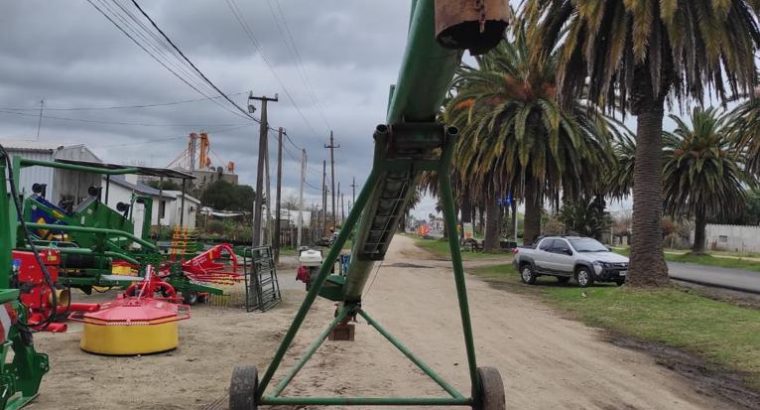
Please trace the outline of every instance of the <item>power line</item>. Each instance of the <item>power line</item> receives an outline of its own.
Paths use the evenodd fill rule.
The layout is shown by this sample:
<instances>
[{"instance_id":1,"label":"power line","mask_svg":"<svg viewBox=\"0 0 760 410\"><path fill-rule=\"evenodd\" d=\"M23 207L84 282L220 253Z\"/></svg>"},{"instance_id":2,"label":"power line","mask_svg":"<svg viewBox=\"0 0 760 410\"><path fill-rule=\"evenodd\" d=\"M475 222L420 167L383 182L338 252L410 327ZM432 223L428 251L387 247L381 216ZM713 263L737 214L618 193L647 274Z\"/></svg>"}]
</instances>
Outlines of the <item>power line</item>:
<instances>
[{"instance_id":1,"label":"power line","mask_svg":"<svg viewBox=\"0 0 760 410\"><path fill-rule=\"evenodd\" d=\"M220 89L200 70L197 67L161 29L157 25L153 19L140 7L136 0L130 0L140 12L163 37L180 55L210 86L226 100L246 116L255 120L250 114L236 103Z\"/></svg>"},{"instance_id":2,"label":"power line","mask_svg":"<svg viewBox=\"0 0 760 410\"><path fill-rule=\"evenodd\" d=\"M105 145L95 145L94 148L105 148L120 147L142 145L151 144L155 142L163 142L172 140L181 139L187 138L186 134L181 136L173 136L161 137L134 143L115 144ZM209 133L220 133L237 129L253 126L254 125L250 123L246 124L216 129L207 131Z\"/></svg>"},{"instance_id":3,"label":"power line","mask_svg":"<svg viewBox=\"0 0 760 410\"><path fill-rule=\"evenodd\" d=\"M315 92L303 64L303 61L286 18L282 10L279 0L274 0L277 10L286 32L296 61L296 66L310 96L321 117L328 129L332 128L324 113L322 104ZM271 4L271 0L267 0L269 5L270 10L281 33L282 34L280 27ZM283 40L287 45L288 41ZM285 39L284 34L281 38Z\"/></svg>"},{"instance_id":4,"label":"power line","mask_svg":"<svg viewBox=\"0 0 760 410\"><path fill-rule=\"evenodd\" d=\"M45 108L46 111L84 111L107 110L130 109L136 109L169 106L198 102L222 98L221 96L215 96L211 97L208 97L175 101L162 103L143 104L133 105L98 106L86 107L51 107L46 104ZM37 107L0 107L0 109L6 110L23 111L36 111L40 109ZM228 95L240 95L248 92L237 92Z\"/></svg>"},{"instance_id":5,"label":"power line","mask_svg":"<svg viewBox=\"0 0 760 410\"><path fill-rule=\"evenodd\" d=\"M105 0L98 0L101 5L101 8L91 0L86 1L91 5L128 38L168 71L177 78L198 93L209 99L211 97L205 93L183 76L178 73L176 69L169 67L169 63L162 60L159 56L161 53L159 49L148 41L146 46L134 36L141 36L141 33L130 24L116 11L108 6ZM225 106L219 105L224 109L228 111L233 112L238 115L236 111L232 111ZM121 20L124 26L116 22L115 19ZM149 51L147 47L152 47L155 52ZM105 9L112 13L113 17L106 12ZM134 35L130 34L127 29L131 30ZM147 39L142 35L142 39Z\"/></svg>"},{"instance_id":6,"label":"power line","mask_svg":"<svg viewBox=\"0 0 760 410\"><path fill-rule=\"evenodd\" d=\"M235 0L225 0L229 8L236 20L250 40L254 48L259 54L282 89L286 96L306 125L314 134L318 134L312 125L303 113L282 80L276 72L272 65L263 52L263 48L255 36L253 32L240 11Z\"/></svg>"},{"instance_id":7,"label":"power line","mask_svg":"<svg viewBox=\"0 0 760 410\"><path fill-rule=\"evenodd\" d=\"M32 117L37 117L41 116L44 119L52 119L66 121L102 124L139 126L148 127L187 127L210 126L229 126L248 125L246 124L235 124L225 123L219 124L197 123L151 123L131 122L96 120L88 119L57 116L53 116L42 114L35 114L10 110L0 109L0 113L1 113Z\"/></svg>"}]
</instances>

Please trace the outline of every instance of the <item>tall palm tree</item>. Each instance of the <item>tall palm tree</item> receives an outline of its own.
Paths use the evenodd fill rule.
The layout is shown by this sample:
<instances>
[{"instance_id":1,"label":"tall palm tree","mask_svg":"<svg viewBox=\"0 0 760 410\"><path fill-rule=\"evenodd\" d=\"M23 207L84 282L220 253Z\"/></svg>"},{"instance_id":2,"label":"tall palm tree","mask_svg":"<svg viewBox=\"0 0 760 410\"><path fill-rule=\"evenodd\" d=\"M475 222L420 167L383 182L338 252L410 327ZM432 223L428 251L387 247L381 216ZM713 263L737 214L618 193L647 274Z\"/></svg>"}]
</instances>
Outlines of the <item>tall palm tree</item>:
<instances>
[{"instance_id":1,"label":"tall palm tree","mask_svg":"<svg viewBox=\"0 0 760 410\"><path fill-rule=\"evenodd\" d=\"M615 164L608 174L605 181L606 185L604 191L613 198L618 199L622 199L629 196L633 187L633 179L635 164L635 152L636 150L635 137L628 132L625 132L618 135L614 140L613 145L613 149L615 160Z\"/></svg>"},{"instance_id":2,"label":"tall palm tree","mask_svg":"<svg viewBox=\"0 0 760 410\"><path fill-rule=\"evenodd\" d=\"M660 221L662 213L662 177L661 172L662 126L666 99L682 101L690 97L702 102L706 90L713 90L720 99L749 90L755 85L755 53L760 43L760 31L757 24L760 4L757 0L527 0L524 11L544 47L554 48L559 40L558 87L561 100L567 103L586 91L592 101L608 108L626 110L637 117L636 155L633 191L633 233L629 284L635 286L660 286L668 283L667 266L664 261Z\"/></svg>"},{"instance_id":3,"label":"tall palm tree","mask_svg":"<svg viewBox=\"0 0 760 410\"><path fill-rule=\"evenodd\" d=\"M739 149L743 151L746 157L746 166L748 171L756 175L760 175L760 87L756 87L749 99L745 100L735 107L730 114L727 125L732 136L736 142Z\"/></svg>"},{"instance_id":4,"label":"tall palm tree","mask_svg":"<svg viewBox=\"0 0 760 410\"><path fill-rule=\"evenodd\" d=\"M674 131L664 133L664 152L666 159L663 170L663 192L666 209L670 214L695 218L695 237L692 251L697 254L704 253L707 218L721 215L731 215L741 212L746 200L745 187L748 181L743 168L743 157L737 149L726 127L726 117L714 108L703 109L695 108L691 114L691 126L676 115L669 116L677 125Z\"/></svg>"},{"instance_id":5,"label":"tall palm tree","mask_svg":"<svg viewBox=\"0 0 760 410\"><path fill-rule=\"evenodd\" d=\"M552 195L561 190L566 197L573 198L589 187L588 181L592 181L601 174L599 169L609 163L609 138L606 119L598 112L588 108L577 98L567 109L561 109L557 99L555 79L559 54L548 51L541 59L531 60L530 48L533 43L523 25L517 24L514 29L512 37L487 54L477 57L477 66L462 66L454 80L455 95L446 106L445 119L463 130L457 160L459 171L468 177L470 190L484 192L488 218L498 224L498 218L490 216L500 212L496 201L510 191L526 203L524 238L527 244L539 235L543 199L546 194Z\"/></svg>"}]
</instances>

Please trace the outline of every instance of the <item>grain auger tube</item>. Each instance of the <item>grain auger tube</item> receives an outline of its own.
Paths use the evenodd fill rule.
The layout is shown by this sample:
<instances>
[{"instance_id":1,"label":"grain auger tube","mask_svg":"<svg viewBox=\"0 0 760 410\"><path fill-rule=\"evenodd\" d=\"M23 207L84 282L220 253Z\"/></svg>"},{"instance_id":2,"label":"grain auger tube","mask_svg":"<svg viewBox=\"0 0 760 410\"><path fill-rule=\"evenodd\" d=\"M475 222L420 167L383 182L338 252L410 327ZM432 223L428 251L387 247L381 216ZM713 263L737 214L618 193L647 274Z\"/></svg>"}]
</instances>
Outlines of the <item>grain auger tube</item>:
<instances>
[{"instance_id":1,"label":"grain auger tube","mask_svg":"<svg viewBox=\"0 0 760 410\"><path fill-rule=\"evenodd\" d=\"M260 405L280 405L303 406L311 405L374 406L470 406L476 409L493 410L506 408L503 381L495 368L477 367L461 256L457 236L450 235L449 242L472 389L469 395L463 394L448 383L374 319L361 304L361 295L374 264L383 260L410 196L416 190L422 171L437 171L440 183L440 194L444 207L444 217L449 232L456 232L456 217L449 177L449 170L457 133L456 128L437 123L435 119L465 49L473 53L482 53L496 46L504 35L509 13L506 0L413 0L407 44L397 84L391 88L386 124L377 125L374 134L374 158L371 172L337 238L266 371L260 379L255 367L237 367L233 372L230 388L230 410L255 410ZM361 316L447 393L447 397L287 397L280 395L329 334L347 318ZM272 389L267 389L317 295L341 303L331 323L306 350L303 356ZM332 264L355 227L357 227L349 266L345 276L330 274Z\"/></svg>"}]
</instances>

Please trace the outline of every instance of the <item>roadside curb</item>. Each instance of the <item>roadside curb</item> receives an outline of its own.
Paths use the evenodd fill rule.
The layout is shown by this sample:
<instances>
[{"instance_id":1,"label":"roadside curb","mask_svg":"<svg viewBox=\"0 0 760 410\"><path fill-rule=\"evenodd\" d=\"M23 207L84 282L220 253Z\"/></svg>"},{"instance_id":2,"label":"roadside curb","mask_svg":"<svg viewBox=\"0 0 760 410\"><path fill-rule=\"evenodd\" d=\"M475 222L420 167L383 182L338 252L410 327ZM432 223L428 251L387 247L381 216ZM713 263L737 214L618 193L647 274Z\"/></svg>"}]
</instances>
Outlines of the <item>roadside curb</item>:
<instances>
[{"instance_id":1,"label":"roadside curb","mask_svg":"<svg viewBox=\"0 0 760 410\"><path fill-rule=\"evenodd\" d=\"M728 285L724 285L692 279L688 279L679 277L669 276L670 280L685 282L699 285L707 287L717 288L730 290L739 292L755 294L760 296L760 290L751 289L743 288L735 286Z\"/></svg>"}]
</instances>

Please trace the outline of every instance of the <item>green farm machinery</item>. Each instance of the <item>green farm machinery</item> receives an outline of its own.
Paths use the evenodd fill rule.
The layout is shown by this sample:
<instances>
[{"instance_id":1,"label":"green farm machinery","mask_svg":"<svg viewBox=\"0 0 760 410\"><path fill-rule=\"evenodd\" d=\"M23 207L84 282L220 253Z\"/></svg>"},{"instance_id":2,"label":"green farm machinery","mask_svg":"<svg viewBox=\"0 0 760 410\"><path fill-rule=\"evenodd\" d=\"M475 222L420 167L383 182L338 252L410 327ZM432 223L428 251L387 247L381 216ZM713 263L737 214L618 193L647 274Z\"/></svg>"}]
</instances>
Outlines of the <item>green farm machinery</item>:
<instances>
[{"instance_id":1,"label":"green farm machinery","mask_svg":"<svg viewBox=\"0 0 760 410\"><path fill-rule=\"evenodd\" d=\"M16 234L14 221L18 220L21 206L15 194L15 185L11 184L12 195L8 194L8 184L2 183L0 187L0 257L0 409L13 410L23 407L37 396L42 378L49 369L48 358L46 354L36 352L34 347L31 328L28 323L28 308L20 301L21 291L14 284L17 274L12 259L12 236ZM5 179L6 171L10 166L10 160L4 149L0 146L0 173ZM53 290L54 284L45 269L46 286ZM40 254L33 248L34 257L40 262ZM13 206L8 205L13 198Z\"/></svg>"},{"instance_id":2,"label":"green farm machinery","mask_svg":"<svg viewBox=\"0 0 760 410\"><path fill-rule=\"evenodd\" d=\"M363 290L374 265L383 259L411 195L415 191L422 173L428 171L437 172L446 225L449 232L457 232L456 216L450 181L450 166L458 130L437 122L436 117L465 49L476 55L493 48L503 39L509 16L507 1L413 0L406 50L397 84L391 87L386 123L377 126L374 132L374 159L371 172L337 238L328 253L306 296L267 369L260 379L256 367L236 367L232 374L229 403L232 410L255 409L260 405L310 406L315 405L370 406L469 406L476 409L492 410L505 408L505 394L501 377L495 368L477 367L462 261L458 241L455 235L448 236L471 384L471 394L465 395L449 384L375 320L361 304ZM330 333L344 325L347 318L361 316L445 391L448 397L286 397L281 394ZM274 387L269 386L317 295L339 303L335 317L295 364ZM345 275L331 274L332 265L350 234L356 230L349 266Z\"/></svg>"},{"instance_id":3,"label":"green farm machinery","mask_svg":"<svg viewBox=\"0 0 760 410\"><path fill-rule=\"evenodd\" d=\"M13 157L13 178L17 186L23 169L36 166L106 176L106 203L102 201L102 188L89 187L89 196L75 206L56 205L45 198L45 187L35 184L30 195L23 200L23 218L31 232L31 240L39 249L54 249L62 255L57 283L61 287L77 288L90 295L94 288L126 288L136 281L140 281L146 266L151 265L162 271L164 280L183 296L186 303L193 303L198 300L198 295L214 294L219 296L224 292L218 287L196 281L187 275L182 260L173 260L161 252L157 244L150 239L153 199L148 196L133 194L130 203L118 203L115 210L107 205L108 189L111 176L132 174L185 179L193 177L177 171L163 169L65 161L44 161ZM16 249L28 250L32 244L23 236L16 236L18 222L15 217L11 222L11 243L16 244ZM143 206L143 222L141 235L135 235L132 213L139 203ZM133 267L138 276L113 273L116 263Z\"/></svg>"}]
</instances>

